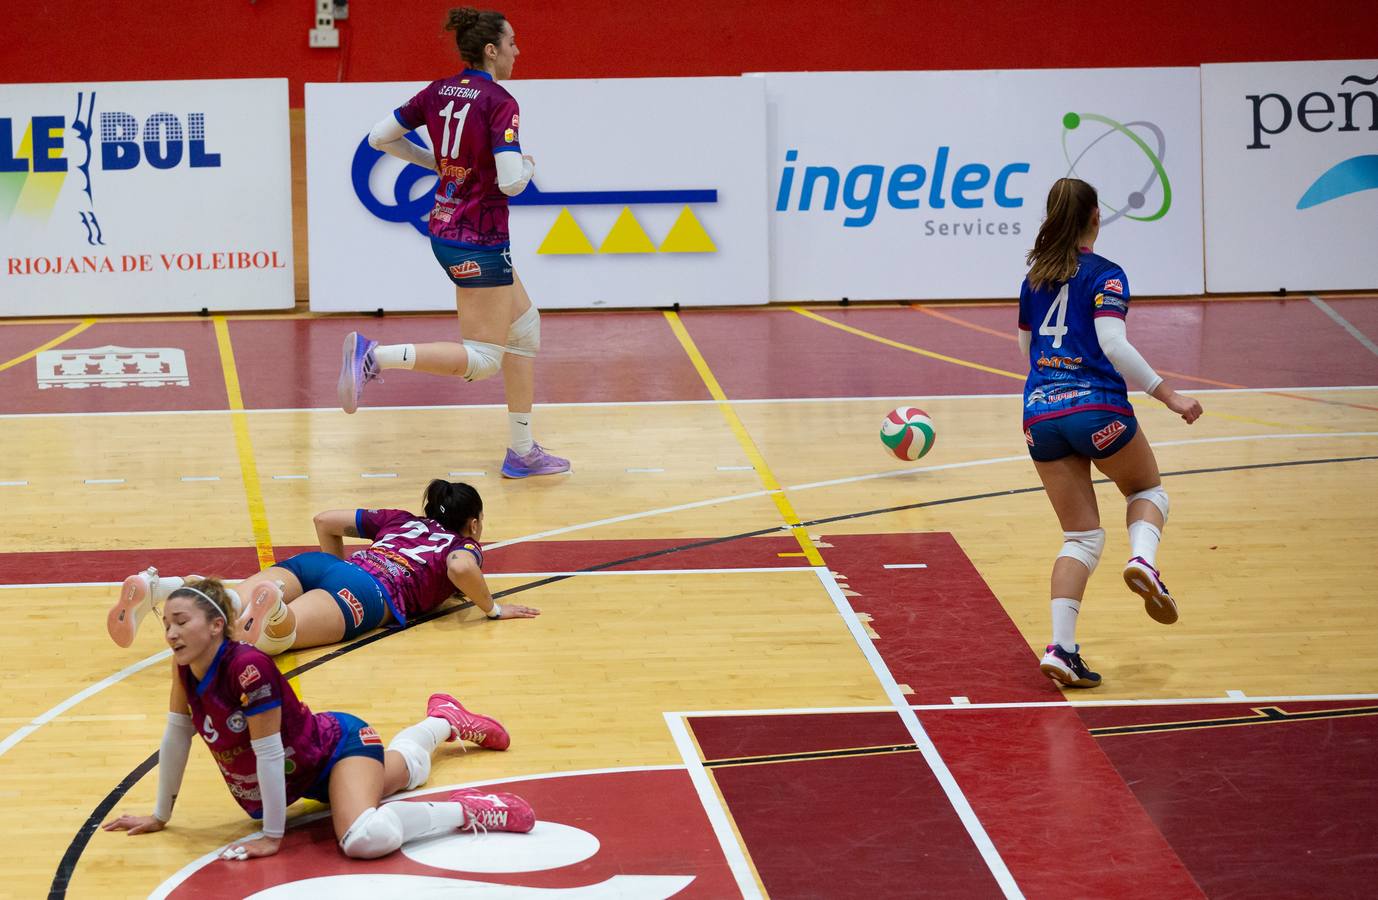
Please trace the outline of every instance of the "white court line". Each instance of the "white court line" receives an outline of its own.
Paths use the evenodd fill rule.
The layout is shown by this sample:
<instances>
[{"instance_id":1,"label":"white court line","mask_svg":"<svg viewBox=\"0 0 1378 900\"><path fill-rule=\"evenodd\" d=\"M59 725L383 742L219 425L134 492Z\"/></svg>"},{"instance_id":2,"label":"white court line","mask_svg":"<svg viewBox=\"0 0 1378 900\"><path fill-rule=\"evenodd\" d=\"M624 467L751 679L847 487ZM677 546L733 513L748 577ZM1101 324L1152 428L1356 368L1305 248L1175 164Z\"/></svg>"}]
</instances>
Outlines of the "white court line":
<instances>
[{"instance_id":1,"label":"white court line","mask_svg":"<svg viewBox=\"0 0 1378 900\"><path fill-rule=\"evenodd\" d=\"M1235 690L1226 690L1226 696L1233 699L1242 700L1246 699L1246 695L1243 691Z\"/></svg>"},{"instance_id":2,"label":"white court line","mask_svg":"<svg viewBox=\"0 0 1378 900\"><path fill-rule=\"evenodd\" d=\"M375 479L396 478L398 473L361 473L360 477L367 479Z\"/></svg>"},{"instance_id":3,"label":"white court line","mask_svg":"<svg viewBox=\"0 0 1378 900\"><path fill-rule=\"evenodd\" d=\"M610 569L591 571L563 571L514 573L484 573L486 578L512 578L535 579L555 577L624 576L748 574L769 574L793 572L812 573L812 566L799 566L718 568L698 569L644 569L640 570L618 569Z\"/></svg>"},{"instance_id":4,"label":"white court line","mask_svg":"<svg viewBox=\"0 0 1378 900\"><path fill-rule=\"evenodd\" d=\"M891 673L846 599L831 572L824 567L814 567L819 579L828 593L904 724L1004 894L1008 898L1023 898L1022 894L1003 860L949 769L908 703Z\"/></svg>"},{"instance_id":5,"label":"white court line","mask_svg":"<svg viewBox=\"0 0 1378 900\"><path fill-rule=\"evenodd\" d=\"M308 480L310 475L302 474L286 474L284 475L273 475L272 480Z\"/></svg>"},{"instance_id":6,"label":"white court line","mask_svg":"<svg viewBox=\"0 0 1378 900\"><path fill-rule=\"evenodd\" d=\"M664 718L685 765L687 771L739 888L744 898L760 898L762 895L742 847L714 790L713 786L683 719L676 714L667 712Z\"/></svg>"},{"instance_id":7,"label":"white court line","mask_svg":"<svg viewBox=\"0 0 1378 900\"><path fill-rule=\"evenodd\" d=\"M664 467L629 467L624 470L628 473L637 474L641 474L662 473L666 471Z\"/></svg>"},{"instance_id":8,"label":"white court line","mask_svg":"<svg viewBox=\"0 0 1378 900\"><path fill-rule=\"evenodd\" d=\"M104 478L102 479L85 479L84 483L88 485L122 484L126 482L124 478Z\"/></svg>"},{"instance_id":9,"label":"white court line","mask_svg":"<svg viewBox=\"0 0 1378 900\"><path fill-rule=\"evenodd\" d=\"M733 465L729 466L719 465L716 469L723 472L736 471L753 471L755 466L749 465Z\"/></svg>"},{"instance_id":10,"label":"white court line","mask_svg":"<svg viewBox=\"0 0 1378 900\"><path fill-rule=\"evenodd\" d=\"M0 481L0 486L27 486L29 481Z\"/></svg>"},{"instance_id":11,"label":"white court line","mask_svg":"<svg viewBox=\"0 0 1378 900\"><path fill-rule=\"evenodd\" d=\"M35 718L28 724L21 727L0 742L0 756L2 756L26 737L77 704L122 680L126 677L171 657L172 653L171 649L167 649L146 658L111 675L75 694Z\"/></svg>"},{"instance_id":12,"label":"white court line","mask_svg":"<svg viewBox=\"0 0 1378 900\"><path fill-rule=\"evenodd\" d=\"M447 473L449 477L482 477L486 476L486 471L451 471Z\"/></svg>"},{"instance_id":13,"label":"white court line","mask_svg":"<svg viewBox=\"0 0 1378 900\"><path fill-rule=\"evenodd\" d=\"M0 414L0 420L39 418L210 415L250 414L339 413L338 406L325 407L244 409L153 410L84 412L20 413ZM788 398L764 398L732 399L733 405L750 405L875 402L880 403L994 399L1004 400L1022 397L1022 393L999 393L995 394L959 394ZM626 407L717 406L717 400L654 400L650 401L601 401L558 403L536 403L535 407L545 409ZM1207 394L1347 391L1378 390L1378 385L1331 385L1245 388L1191 388L1192 394ZM410 405L360 408L359 413L375 413L395 411L493 410L506 408L505 404L441 404L437 405Z\"/></svg>"},{"instance_id":14,"label":"white court line","mask_svg":"<svg viewBox=\"0 0 1378 900\"><path fill-rule=\"evenodd\" d=\"M1309 296L1310 301L1336 323L1344 329L1374 355L1378 355L1378 346L1325 301L1316 296Z\"/></svg>"},{"instance_id":15,"label":"white court line","mask_svg":"<svg viewBox=\"0 0 1378 900\"><path fill-rule=\"evenodd\" d=\"M886 564L882 567L887 570L894 569L927 569L927 564L914 563L915 564Z\"/></svg>"},{"instance_id":16,"label":"white court line","mask_svg":"<svg viewBox=\"0 0 1378 900\"><path fill-rule=\"evenodd\" d=\"M220 476L182 476L180 480L183 482L217 482L221 480Z\"/></svg>"}]
</instances>

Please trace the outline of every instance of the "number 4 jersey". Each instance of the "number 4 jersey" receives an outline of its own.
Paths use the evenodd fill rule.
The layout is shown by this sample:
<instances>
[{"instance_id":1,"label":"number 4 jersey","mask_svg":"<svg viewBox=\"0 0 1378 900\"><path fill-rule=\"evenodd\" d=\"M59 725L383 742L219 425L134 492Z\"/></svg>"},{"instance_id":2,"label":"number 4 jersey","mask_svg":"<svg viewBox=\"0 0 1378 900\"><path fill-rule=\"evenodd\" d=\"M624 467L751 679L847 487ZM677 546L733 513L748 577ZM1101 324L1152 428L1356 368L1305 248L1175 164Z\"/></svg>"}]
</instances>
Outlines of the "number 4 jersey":
<instances>
[{"instance_id":1,"label":"number 4 jersey","mask_svg":"<svg viewBox=\"0 0 1378 900\"><path fill-rule=\"evenodd\" d=\"M1107 410L1133 416L1124 379L1102 352L1094 324L1095 317L1105 316L1126 317L1130 298L1128 281L1120 266L1094 253L1081 252L1078 269L1069 281L1045 286L1035 291L1030 288L1027 277L1020 289L1019 328L1030 332L1030 371L1025 384L1023 424L1025 428L1041 420L1089 410Z\"/></svg>"},{"instance_id":2,"label":"number 4 jersey","mask_svg":"<svg viewBox=\"0 0 1378 900\"><path fill-rule=\"evenodd\" d=\"M448 557L457 550L468 551L482 567L482 551L477 541L451 533L434 520L396 509L357 509L355 518L357 534L373 542L369 548L355 552L348 561L374 576L386 589L396 621L404 626L409 618L431 610L455 593L456 589L448 577Z\"/></svg>"},{"instance_id":3,"label":"number 4 jersey","mask_svg":"<svg viewBox=\"0 0 1378 900\"><path fill-rule=\"evenodd\" d=\"M508 199L498 187L495 153L521 151L518 135L520 120L517 101L486 72L467 69L457 75L433 82L395 111L395 117L406 129L425 127L438 163L439 179L429 220L430 235L445 243L474 248L502 248L509 244Z\"/></svg>"}]
</instances>

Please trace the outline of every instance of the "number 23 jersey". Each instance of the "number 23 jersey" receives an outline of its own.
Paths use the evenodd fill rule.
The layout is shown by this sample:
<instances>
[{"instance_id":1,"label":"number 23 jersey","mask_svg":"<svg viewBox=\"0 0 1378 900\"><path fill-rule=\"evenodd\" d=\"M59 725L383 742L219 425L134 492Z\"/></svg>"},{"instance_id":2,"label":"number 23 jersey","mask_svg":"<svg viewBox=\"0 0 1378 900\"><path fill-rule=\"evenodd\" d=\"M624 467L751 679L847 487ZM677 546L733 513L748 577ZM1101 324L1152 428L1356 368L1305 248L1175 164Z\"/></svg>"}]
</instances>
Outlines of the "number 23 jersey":
<instances>
[{"instance_id":1,"label":"number 23 jersey","mask_svg":"<svg viewBox=\"0 0 1378 900\"><path fill-rule=\"evenodd\" d=\"M1038 421L1084 411L1105 410L1133 416L1124 379L1102 352L1093 321L1100 316L1126 317L1130 298L1128 279L1120 266L1094 253L1081 252L1077 271L1070 280L1032 290L1026 277L1020 291L1019 328L1031 332L1028 378L1025 383L1023 424L1025 428Z\"/></svg>"}]
</instances>

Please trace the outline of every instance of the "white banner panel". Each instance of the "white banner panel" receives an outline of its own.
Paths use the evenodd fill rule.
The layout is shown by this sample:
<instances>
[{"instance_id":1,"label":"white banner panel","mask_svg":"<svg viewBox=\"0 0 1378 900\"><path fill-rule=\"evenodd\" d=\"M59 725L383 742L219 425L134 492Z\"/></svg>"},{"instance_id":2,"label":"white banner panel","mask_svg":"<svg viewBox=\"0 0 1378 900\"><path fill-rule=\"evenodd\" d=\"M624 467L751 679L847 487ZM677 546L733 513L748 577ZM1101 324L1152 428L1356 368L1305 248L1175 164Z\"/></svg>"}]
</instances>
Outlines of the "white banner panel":
<instances>
[{"instance_id":1,"label":"white banner panel","mask_svg":"<svg viewBox=\"0 0 1378 900\"><path fill-rule=\"evenodd\" d=\"M1202 83L1205 161L1207 285L1212 292L1366 289L1378 287L1378 105L1378 59L1364 60L1203 65Z\"/></svg>"},{"instance_id":2,"label":"white banner panel","mask_svg":"<svg viewBox=\"0 0 1378 900\"><path fill-rule=\"evenodd\" d=\"M521 148L537 160L533 183L510 207L513 264L536 304L543 308L622 307L764 303L768 296L764 87L758 79L699 78L695 79L540 80L505 82L521 107ZM421 83L307 84L306 88L310 301L313 311L453 309L454 288L432 254L425 227L435 183L434 173L379 154L366 144L369 128L423 88ZM429 146L423 129L415 133Z\"/></svg>"},{"instance_id":3,"label":"white banner panel","mask_svg":"<svg viewBox=\"0 0 1378 900\"><path fill-rule=\"evenodd\" d=\"M1092 183L1101 195L1103 229L1096 250L1125 267L1136 295L1196 294L1203 290L1198 69L1192 68L928 72L795 73L764 75L771 120L770 138L772 298L778 300L988 298L1016 296L1052 181L1070 174Z\"/></svg>"},{"instance_id":4,"label":"white banner panel","mask_svg":"<svg viewBox=\"0 0 1378 900\"><path fill-rule=\"evenodd\" d=\"M0 316L281 308L294 305L291 232L290 153L286 79L244 80L0 85Z\"/></svg>"}]
</instances>

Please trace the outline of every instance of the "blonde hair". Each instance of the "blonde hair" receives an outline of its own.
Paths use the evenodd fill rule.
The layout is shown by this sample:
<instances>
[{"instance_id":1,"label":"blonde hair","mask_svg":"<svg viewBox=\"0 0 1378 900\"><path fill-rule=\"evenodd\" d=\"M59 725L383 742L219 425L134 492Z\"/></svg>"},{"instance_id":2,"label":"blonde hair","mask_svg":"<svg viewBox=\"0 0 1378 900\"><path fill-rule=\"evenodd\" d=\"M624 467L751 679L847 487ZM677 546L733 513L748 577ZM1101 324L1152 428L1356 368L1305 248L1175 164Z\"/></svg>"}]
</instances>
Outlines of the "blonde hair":
<instances>
[{"instance_id":1,"label":"blonde hair","mask_svg":"<svg viewBox=\"0 0 1378 900\"><path fill-rule=\"evenodd\" d=\"M1054 182L1047 199L1046 216L1037 234L1034 246L1026 255L1026 262L1030 267L1027 277L1030 288L1034 290L1070 279L1077 271L1079 243L1090 227L1092 216L1098 204L1098 194L1091 185L1079 179L1063 178Z\"/></svg>"},{"instance_id":2,"label":"blonde hair","mask_svg":"<svg viewBox=\"0 0 1378 900\"><path fill-rule=\"evenodd\" d=\"M225 631L228 632L230 624L236 616L227 590L219 579L213 577L188 579L184 584L169 595L169 600L180 597L186 597L195 600L207 615L208 620L213 621L212 615L222 618L225 623Z\"/></svg>"}]
</instances>

